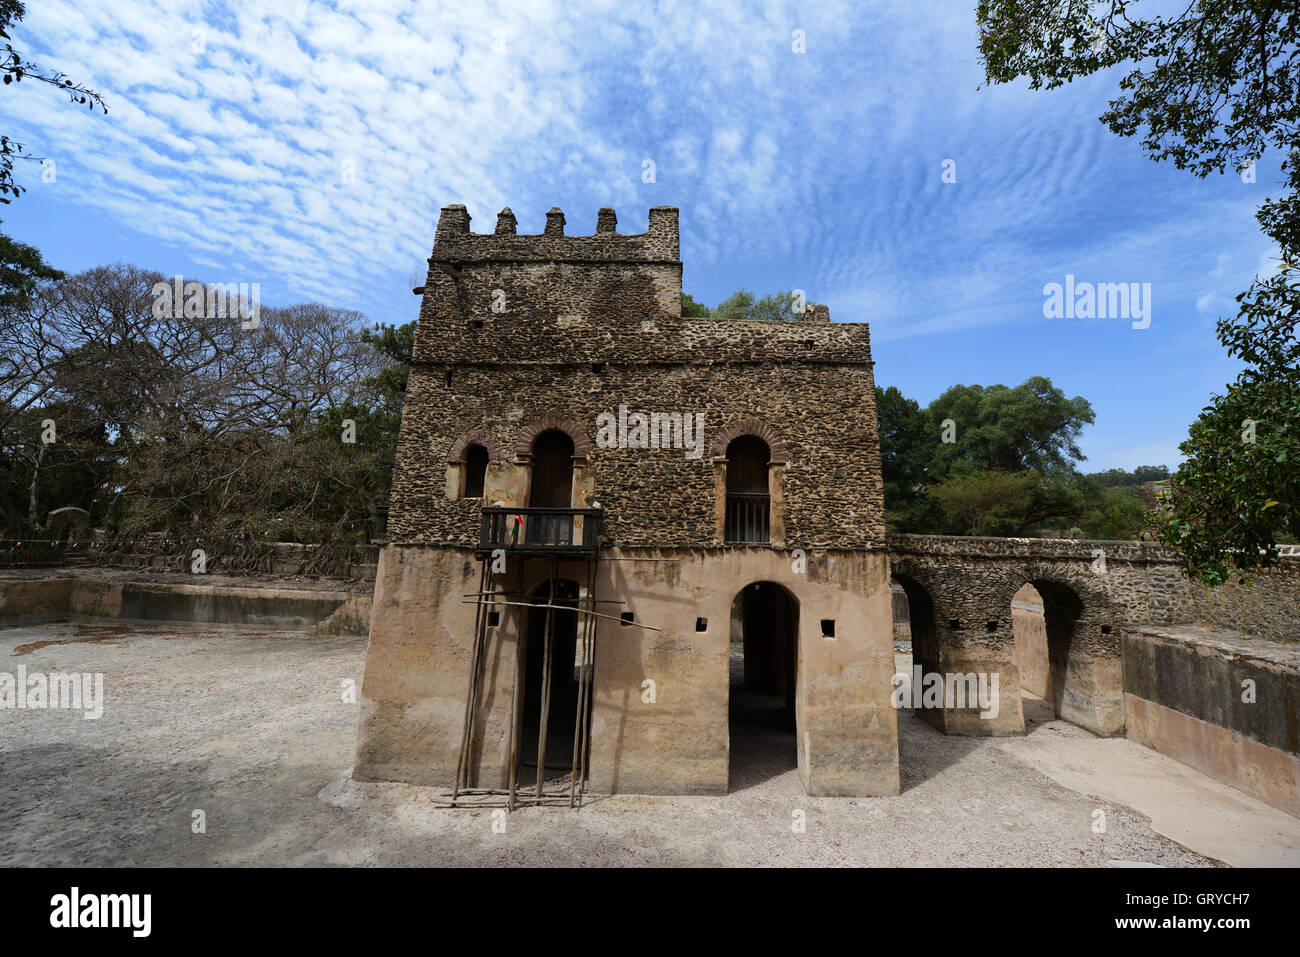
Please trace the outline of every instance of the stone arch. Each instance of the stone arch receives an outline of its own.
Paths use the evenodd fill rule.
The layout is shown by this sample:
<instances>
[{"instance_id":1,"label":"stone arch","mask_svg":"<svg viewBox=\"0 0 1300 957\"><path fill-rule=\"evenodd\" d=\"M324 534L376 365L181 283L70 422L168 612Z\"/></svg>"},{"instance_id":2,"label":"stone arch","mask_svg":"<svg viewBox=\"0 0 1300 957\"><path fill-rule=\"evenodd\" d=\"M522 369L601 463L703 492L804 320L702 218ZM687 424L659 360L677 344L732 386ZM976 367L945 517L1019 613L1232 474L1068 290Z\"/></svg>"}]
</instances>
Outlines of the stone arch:
<instances>
[{"instance_id":1,"label":"stone arch","mask_svg":"<svg viewBox=\"0 0 1300 957\"><path fill-rule=\"evenodd\" d=\"M891 580L898 580L911 600L913 590L921 590L934 611L936 624L943 622L941 614L946 605L946 587L944 577L940 574L936 574L926 563L913 561L906 558L900 559L891 555L890 566Z\"/></svg>"},{"instance_id":2,"label":"stone arch","mask_svg":"<svg viewBox=\"0 0 1300 957\"><path fill-rule=\"evenodd\" d=\"M455 441L448 453L446 461L450 464L464 464L466 452L470 445L476 444L481 446L487 451L489 462L498 462L502 460L502 456L500 444L492 435L482 430L475 430L463 434Z\"/></svg>"},{"instance_id":3,"label":"stone arch","mask_svg":"<svg viewBox=\"0 0 1300 957\"><path fill-rule=\"evenodd\" d=\"M734 421L721 429L715 436L710 446L714 458L725 457L728 445L735 439L748 434L761 439L768 445L770 452L769 464L780 465L788 464L789 456L786 444L773 427L758 417L750 417Z\"/></svg>"},{"instance_id":4,"label":"stone arch","mask_svg":"<svg viewBox=\"0 0 1300 957\"><path fill-rule=\"evenodd\" d=\"M1002 589L1007 603L1023 585L1038 582L1046 582L1072 591L1082 605L1085 613L1107 615L1112 614L1113 606L1111 600L1087 564L1081 560L1078 567L1039 563L1020 565L1011 570Z\"/></svg>"},{"instance_id":5,"label":"stone arch","mask_svg":"<svg viewBox=\"0 0 1300 957\"><path fill-rule=\"evenodd\" d=\"M913 667L921 667L922 674L939 673L945 671L942 649L942 636L938 590L928 576L908 562L891 562L890 581L899 583L906 596L911 651ZM940 730L944 730L944 715L942 711L918 709L917 716Z\"/></svg>"},{"instance_id":6,"label":"stone arch","mask_svg":"<svg viewBox=\"0 0 1300 957\"><path fill-rule=\"evenodd\" d=\"M1122 630L1122 613L1108 595L1085 559L1068 566L1057 564L1027 564L1016 568L999 593L1008 609L1016 593L1025 585L1031 585L1042 598L1051 712L1057 717L1100 734L1118 734L1124 727L1120 638ZM1022 642L1018 652L1018 661L1025 649Z\"/></svg>"},{"instance_id":7,"label":"stone arch","mask_svg":"<svg viewBox=\"0 0 1300 957\"><path fill-rule=\"evenodd\" d=\"M515 461L526 462L531 456L534 444L538 436L547 431L556 430L566 433L574 443L574 460L585 460L591 453L593 445L585 430L577 421L556 416L548 416L531 422L524 426L515 447Z\"/></svg>"}]
</instances>

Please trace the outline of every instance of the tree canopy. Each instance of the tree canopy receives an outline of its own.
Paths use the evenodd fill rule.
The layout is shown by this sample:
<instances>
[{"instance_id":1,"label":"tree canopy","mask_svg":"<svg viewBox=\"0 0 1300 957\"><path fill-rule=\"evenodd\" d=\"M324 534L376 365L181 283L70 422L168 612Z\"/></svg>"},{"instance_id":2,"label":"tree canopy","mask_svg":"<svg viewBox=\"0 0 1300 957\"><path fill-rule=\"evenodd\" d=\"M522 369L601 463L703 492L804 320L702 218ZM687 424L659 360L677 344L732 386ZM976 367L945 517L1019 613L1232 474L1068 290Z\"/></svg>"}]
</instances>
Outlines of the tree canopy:
<instances>
[{"instance_id":1,"label":"tree canopy","mask_svg":"<svg viewBox=\"0 0 1300 957\"><path fill-rule=\"evenodd\" d=\"M710 308L697 301L688 294L682 294L682 316L734 320L768 320L793 321L803 319L802 314L796 311L796 307L802 305L801 295L795 290L781 291L759 297L749 289L741 289L725 299L716 307Z\"/></svg>"},{"instance_id":2,"label":"tree canopy","mask_svg":"<svg viewBox=\"0 0 1300 957\"><path fill-rule=\"evenodd\" d=\"M363 535L376 504L387 498L414 325L367 327L362 314L313 303L261 309L257 326L247 329L237 314L180 315L156 308L156 289L170 281L158 273L118 263L57 280L42 280L24 301L0 309L0 442L6 466L0 470L0 506L11 533L39 534L49 510L71 504L88 509L93 521L119 534L220 535L313 541Z\"/></svg>"},{"instance_id":3,"label":"tree canopy","mask_svg":"<svg viewBox=\"0 0 1300 957\"><path fill-rule=\"evenodd\" d=\"M1046 377L1034 376L1017 386L954 385L924 408L892 386L875 390L887 524L894 531L949 534L1031 535L1042 529L1073 537L1135 539L1141 534L1147 507L1140 495L1142 483L1169 475L1164 466L1140 466L1131 472L1116 469L1090 476L1079 474L1076 464L1084 459L1077 443L1083 428L1095 420L1091 405L1082 396L1068 397Z\"/></svg>"},{"instance_id":4,"label":"tree canopy","mask_svg":"<svg viewBox=\"0 0 1300 957\"><path fill-rule=\"evenodd\" d=\"M1239 297L1238 317L1218 321L1218 338L1229 354L1247 362L1247 369L1205 408L1180 448L1187 457L1170 484L1168 512L1152 521L1157 536L1180 552L1188 572L1211 584L1275 559L1279 540L1300 530L1300 502L1294 463L1300 451L1300 385L1295 374L1297 355L1296 307L1300 294L1300 6L1283 0L1196 0L1170 15L1137 16L1154 5L1133 0L1062 4L1056 0L978 0L979 49L988 81L1000 84L1024 77L1032 89L1050 89L1108 68L1128 67L1118 81L1119 93L1099 119L1119 136L1140 136L1144 152L1155 161L1168 160L1198 176L1248 170L1272 152L1284 178L1282 193L1262 202L1256 216L1265 234L1278 244L1279 272L1257 276Z\"/></svg>"}]
</instances>

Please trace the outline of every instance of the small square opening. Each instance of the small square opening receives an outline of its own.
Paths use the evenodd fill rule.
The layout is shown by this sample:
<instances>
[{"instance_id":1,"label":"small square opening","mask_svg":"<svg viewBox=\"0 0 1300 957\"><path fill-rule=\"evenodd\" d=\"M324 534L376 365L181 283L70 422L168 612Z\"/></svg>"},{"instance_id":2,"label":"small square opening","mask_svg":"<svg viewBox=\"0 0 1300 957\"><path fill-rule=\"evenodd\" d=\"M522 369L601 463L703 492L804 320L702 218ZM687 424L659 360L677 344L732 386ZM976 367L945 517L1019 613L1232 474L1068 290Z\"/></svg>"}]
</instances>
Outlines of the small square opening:
<instances>
[{"instance_id":1,"label":"small square opening","mask_svg":"<svg viewBox=\"0 0 1300 957\"><path fill-rule=\"evenodd\" d=\"M695 628L696 632L707 632L708 621L707 618L701 617L696 618Z\"/></svg>"},{"instance_id":2,"label":"small square opening","mask_svg":"<svg viewBox=\"0 0 1300 957\"><path fill-rule=\"evenodd\" d=\"M481 330L484 328L484 324L483 320L471 320L471 327L476 330Z\"/></svg>"},{"instance_id":3,"label":"small square opening","mask_svg":"<svg viewBox=\"0 0 1300 957\"><path fill-rule=\"evenodd\" d=\"M630 626L634 621L634 613L626 611L621 613L621 626Z\"/></svg>"},{"instance_id":4,"label":"small square opening","mask_svg":"<svg viewBox=\"0 0 1300 957\"><path fill-rule=\"evenodd\" d=\"M948 623L949 628L955 630L960 629L960 619L950 619Z\"/></svg>"},{"instance_id":5,"label":"small square opening","mask_svg":"<svg viewBox=\"0 0 1300 957\"><path fill-rule=\"evenodd\" d=\"M831 638L835 637L835 620L831 619L822 619L820 623L823 637Z\"/></svg>"},{"instance_id":6,"label":"small square opening","mask_svg":"<svg viewBox=\"0 0 1300 957\"><path fill-rule=\"evenodd\" d=\"M488 614L487 621L488 627L495 627L499 625L500 621L500 611L489 611Z\"/></svg>"},{"instance_id":7,"label":"small square opening","mask_svg":"<svg viewBox=\"0 0 1300 957\"><path fill-rule=\"evenodd\" d=\"M1103 635L1107 635L1111 633L1111 625L1102 625L1100 630Z\"/></svg>"},{"instance_id":8,"label":"small square opening","mask_svg":"<svg viewBox=\"0 0 1300 957\"><path fill-rule=\"evenodd\" d=\"M997 631L998 627L998 623L995 621L988 621L986 624L986 628L987 632L992 633Z\"/></svg>"},{"instance_id":9,"label":"small square opening","mask_svg":"<svg viewBox=\"0 0 1300 957\"><path fill-rule=\"evenodd\" d=\"M604 363L593 363L591 366L591 372L597 375L603 374L604 368Z\"/></svg>"}]
</instances>

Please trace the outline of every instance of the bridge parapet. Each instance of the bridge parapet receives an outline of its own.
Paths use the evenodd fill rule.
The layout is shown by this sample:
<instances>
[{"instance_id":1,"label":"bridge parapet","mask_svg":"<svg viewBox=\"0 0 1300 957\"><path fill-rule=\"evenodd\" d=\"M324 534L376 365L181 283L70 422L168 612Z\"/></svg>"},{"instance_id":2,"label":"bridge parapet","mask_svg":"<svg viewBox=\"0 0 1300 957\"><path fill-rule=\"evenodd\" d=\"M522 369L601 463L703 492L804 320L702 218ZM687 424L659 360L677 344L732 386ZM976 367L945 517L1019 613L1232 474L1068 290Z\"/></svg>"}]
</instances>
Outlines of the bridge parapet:
<instances>
[{"instance_id":1,"label":"bridge parapet","mask_svg":"<svg viewBox=\"0 0 1300 957\"><path fill-rule=\"evenodd\" d=\"M1093 561L1098 550L1104 551L1109 559L1125 561L1177 565L1177 555L1173 550L1155 543L1126 541L962 536L903 534L889 534L887 538L887 548L891 553L980 558L1001 558Z\"/></svg>"}]
</instances>

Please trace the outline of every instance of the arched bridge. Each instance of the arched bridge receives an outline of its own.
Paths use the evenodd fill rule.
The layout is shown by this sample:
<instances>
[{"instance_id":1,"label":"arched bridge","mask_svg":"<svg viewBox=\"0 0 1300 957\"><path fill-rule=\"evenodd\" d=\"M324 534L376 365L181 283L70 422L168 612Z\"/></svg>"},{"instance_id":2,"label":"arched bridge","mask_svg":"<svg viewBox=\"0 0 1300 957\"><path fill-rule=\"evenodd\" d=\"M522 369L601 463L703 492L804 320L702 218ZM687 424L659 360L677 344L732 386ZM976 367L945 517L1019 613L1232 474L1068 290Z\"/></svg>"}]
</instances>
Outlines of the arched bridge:
<instances>
[{"instance_id":1,"label":"arched bridge","mask_svg":"<svg viewBox=\"0 0 1300 957\"><path fill-rule=\"evenodd\" d=\"M997 717L982 716L976 708L928 708L917 713L947 733L987 735L1023 733L1019 667L1012 618L1012 598L1026 584L1032 585L1043 599L1050 697L1057 715L1101 735L1121 734L1125 726L1123 647L1126 626L1141 623L1218 625L1272 636L1295 625L1296 573L1294 558L1283 559L1288 568L1266 575L1252 588L1225 586L1211 591L1186 579L1170 550L1150 543L906 535L891 535L888 541L893 578L908 595L914 663L926 673L998 675Z\"/></svg>"}]
</instances>

